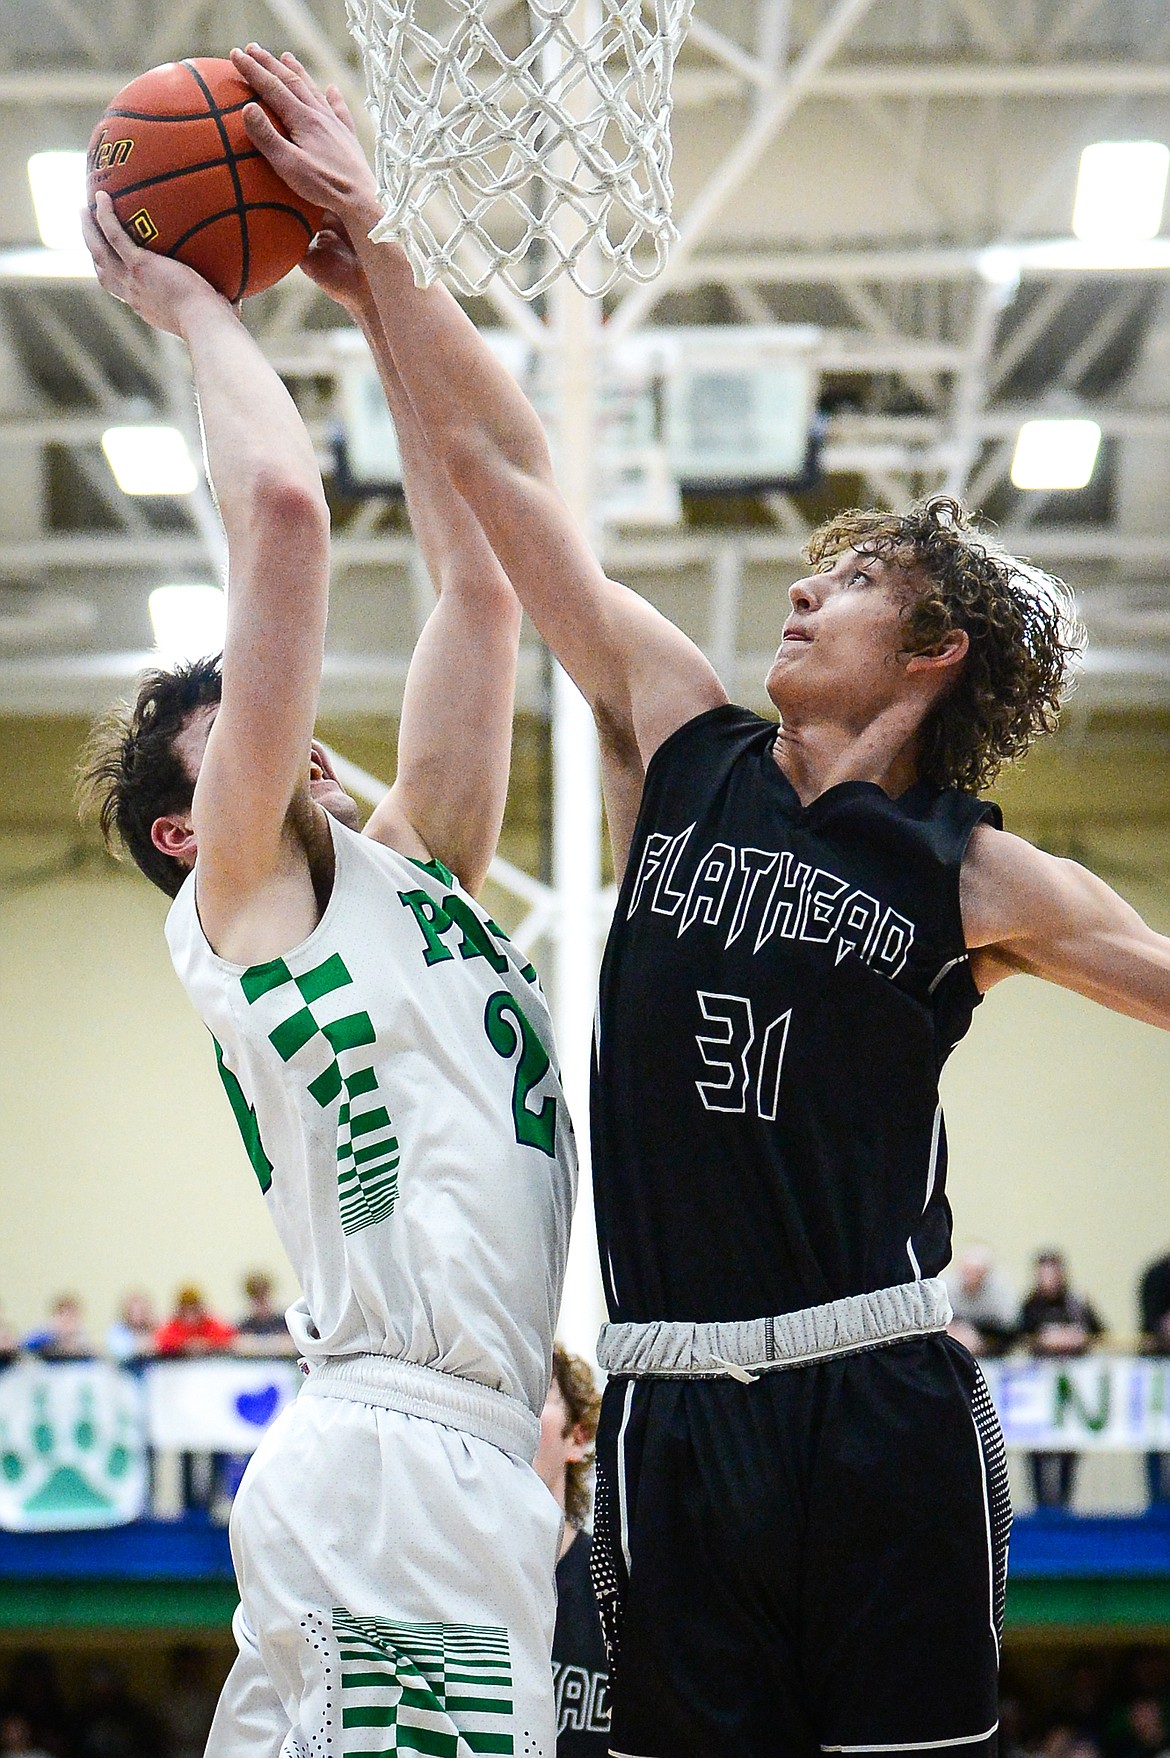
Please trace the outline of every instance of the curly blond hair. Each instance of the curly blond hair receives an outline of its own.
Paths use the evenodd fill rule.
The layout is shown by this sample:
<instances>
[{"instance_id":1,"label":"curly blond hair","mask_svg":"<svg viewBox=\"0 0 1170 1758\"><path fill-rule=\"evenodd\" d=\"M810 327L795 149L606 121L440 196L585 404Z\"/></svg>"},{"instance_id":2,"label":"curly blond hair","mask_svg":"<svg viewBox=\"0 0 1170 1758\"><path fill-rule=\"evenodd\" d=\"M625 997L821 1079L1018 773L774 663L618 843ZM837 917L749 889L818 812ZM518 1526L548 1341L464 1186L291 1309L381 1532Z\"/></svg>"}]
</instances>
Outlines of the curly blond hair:
<instances>
[{"instance_id":1,"label":"curly blond hair","mask_svg":"<svg viewBox=\"0 0 1170 1758\"><path fill-rule=\"evenodd\" d=\"M566 1407L566 1434L578 1427L590 1445L582 1461L569 1462L566 1469L565 1516L570 1525L581 1528L588 1519L591 1501L589 1483L594 1454L594 1445L600 1412L601 1399L589 1362L568 1352L561 1343L555 1342L553 1352L553 1377Z\"/></svg>"},{"instance_id":2,"label":"curly blond hair","mask_svg":"<svg viewBox=\"0 0 1170 1758\"><path fill-rule=\"evenodd\" d=\"M814 532L806 545L806 558L817 568L829 566L847 549L879 556L908 574L902 614L906 655L933 651L950 630L965 629L970 646L952 687L939 701L920 731L920 775L935 786L977 791L991 785L1004 765L1020 758L1037 738L1054 729L1086 641L1068 585L1004 551L974 523L956 498L937 494L901 514L853 509L837 513Z\"/></svg>"}]
</instances>

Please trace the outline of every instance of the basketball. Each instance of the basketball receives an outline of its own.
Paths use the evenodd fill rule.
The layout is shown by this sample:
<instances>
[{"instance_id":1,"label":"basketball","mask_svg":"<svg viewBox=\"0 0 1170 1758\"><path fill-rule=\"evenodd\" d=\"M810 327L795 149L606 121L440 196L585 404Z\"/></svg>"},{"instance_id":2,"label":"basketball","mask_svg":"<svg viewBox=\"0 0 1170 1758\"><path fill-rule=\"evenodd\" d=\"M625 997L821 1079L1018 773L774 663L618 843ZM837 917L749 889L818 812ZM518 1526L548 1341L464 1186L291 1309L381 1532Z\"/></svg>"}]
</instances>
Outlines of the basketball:
<instances>
[{"instance_id":1,"label":"basketball","mask_svg":"<svg viewBox=\"0 0 1170 1758\"><path fill-rule=\"evenodd\" d=\"M321 221L321 211L292 192L252 144L244 127L243 110L256 96L228 59L193 58L161 65L134 79L115 96L94 130L87 153L87 196L91 209L99 189L110 195L121 224L140 244L190 265L233 302L272 286L301 261Z\"/></svg>"}]
</instances>

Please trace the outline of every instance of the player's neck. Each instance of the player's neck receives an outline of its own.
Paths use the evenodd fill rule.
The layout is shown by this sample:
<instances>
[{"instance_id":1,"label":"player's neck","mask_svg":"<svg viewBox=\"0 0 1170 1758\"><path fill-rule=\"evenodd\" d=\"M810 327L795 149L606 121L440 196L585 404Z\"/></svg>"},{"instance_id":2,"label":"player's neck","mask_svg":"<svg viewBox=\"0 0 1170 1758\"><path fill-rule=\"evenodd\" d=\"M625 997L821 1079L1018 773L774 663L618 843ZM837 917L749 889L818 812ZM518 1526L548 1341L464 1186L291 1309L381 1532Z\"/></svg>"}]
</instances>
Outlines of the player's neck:
<instances>
[{"instance_id":1,"label":"player's neck","mask_svg":"<svg viewBox=\"0 0 1170 1758\"><path fill-rule=\"evenodd\" d=\"M916 726L908 725L901 714L886 712L860 729L833 721L786 719L779 727L773 751L774 758L805 806L833 786L852 780L872 781L895 799L917 781L919 746Z\"/></svg>"}]
</instances>

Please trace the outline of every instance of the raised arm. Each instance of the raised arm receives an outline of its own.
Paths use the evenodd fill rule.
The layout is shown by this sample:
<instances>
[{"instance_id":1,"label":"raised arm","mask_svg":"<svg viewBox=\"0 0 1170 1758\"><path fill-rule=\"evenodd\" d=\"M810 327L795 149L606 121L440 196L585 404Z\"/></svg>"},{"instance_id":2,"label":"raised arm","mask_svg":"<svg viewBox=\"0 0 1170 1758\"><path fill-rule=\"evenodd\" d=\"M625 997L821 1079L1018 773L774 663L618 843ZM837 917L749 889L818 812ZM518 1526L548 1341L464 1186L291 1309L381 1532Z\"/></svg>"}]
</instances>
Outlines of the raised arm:
<instances>
[{"instance_id":1,"label":"raised arm","mask_svg":"<svg viewBox=\"0 0 1170 1758\"><path fill-rule=\"evenodd\" d=\"M1075 862L1046 854L1020 838L982 826L975 829L962 868L961 890L964 927L975 980L982 991L1017 971L1050 980L1133 1018L1170 1029L1170 940L1154 931L1111 887Z\"/></svg>"},{"instance_id":2,"label":"raised arm","mask_svg":"<svg viewBox=\"0 0 1170 1758\"><path fill-rule=\"evenodd\" d=\"M507 794L520 612L519 603L481 527L427 443L394 362L367 281L350 244L329 219L304 264L311 277L349 311L367 338L397 431L408 514L438 599L418 639L408 673L399 732L397 779L366 825L366 834L413 854L416 837L474 892L481 886L497 844ZM333 96L338 115L351 127L341 98Z\"/></svg>"},{"instance_id":3,"label":"raised arm","mask_svg":"<svg viewBox=\"0 0 1170 1758\"><path fill-rule=\"evenodd\" d=\"M677 726L727 697L700 649L639 596L607 579L556 487L543 430L528 401L445 288L417 289L404 252L390 244L373 245L367 235L381 217L374 181L358 146L325 99L291 57L282 62L254 47L248 54L234 53L236 64L289 130L285 141L257 107L244 112L250 135L283 177L340 216L366 273L391 350L428 442L477 516L518 595L539 630L591 704L610 758L638 778L653 751Z\"/></svg>"},{"instance_id":4,"label":"raised arm","mask_svg":"<svg viewBox=\"0 0 1170 1758\"><path fill-rule=\"evenodd\" d=\"M189 268L139 248L120 227L108 198L98 194L96 222L87 219L87 236L103 285L154 324L182 337L191 353L209 470L229 543L229 588L221 705L201 754L201 728L193 728L188 758L199 769L191 816L199 858L199 905L204 928L217 951L255 956L254 926L290 945L313 925L314 903L306 851L316 817L309 793L310 741L317 703L327 609L329 520L313 448L293 401L226 300Z\"/></svg>"}]
</instances>

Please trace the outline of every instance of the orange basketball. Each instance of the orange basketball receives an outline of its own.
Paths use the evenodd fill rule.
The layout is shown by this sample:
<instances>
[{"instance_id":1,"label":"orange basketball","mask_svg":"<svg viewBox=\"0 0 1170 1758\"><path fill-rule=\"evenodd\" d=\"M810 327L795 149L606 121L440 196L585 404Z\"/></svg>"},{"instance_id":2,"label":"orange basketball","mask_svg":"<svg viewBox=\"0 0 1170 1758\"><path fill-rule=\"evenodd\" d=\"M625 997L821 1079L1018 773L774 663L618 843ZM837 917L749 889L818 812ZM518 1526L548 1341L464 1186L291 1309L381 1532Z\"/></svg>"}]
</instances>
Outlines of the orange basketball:
<instances>
[{"instance_id":1,"label":"orange basketball","mask_svg":"<svg viewBox=\"0 0 1170 1758\"><path fill-rule=\"evenodd\" d=\"M121 224L143 245L190 265L232 301L272 286L302 259L321 220L321 211L294 194L252 144L246 133L241 112L256 96L227 59L194 58L159 66L134 79L116 95L95 128L87 153L87 194L91 209L98 190L109 193Z\"/></svg>"}]
</instances>

